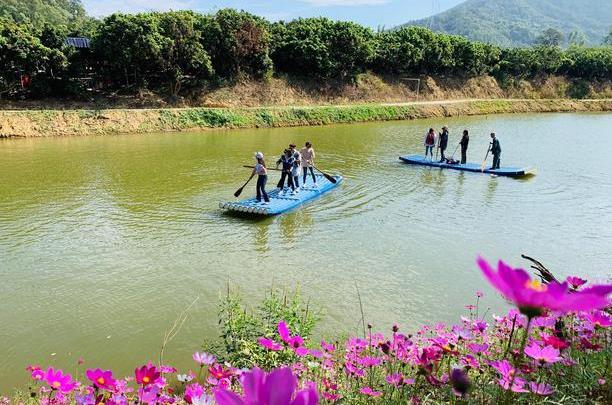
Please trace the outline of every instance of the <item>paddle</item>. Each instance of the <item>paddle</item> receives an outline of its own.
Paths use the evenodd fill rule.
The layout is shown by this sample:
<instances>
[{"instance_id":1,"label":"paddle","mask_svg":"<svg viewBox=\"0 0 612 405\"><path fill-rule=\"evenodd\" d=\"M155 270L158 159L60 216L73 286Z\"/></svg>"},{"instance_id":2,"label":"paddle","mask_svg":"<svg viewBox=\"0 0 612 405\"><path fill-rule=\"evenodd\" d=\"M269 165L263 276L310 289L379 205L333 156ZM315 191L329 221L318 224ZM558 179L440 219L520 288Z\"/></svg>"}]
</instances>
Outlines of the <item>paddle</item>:
<instances>
[{"instance_id":1,"label":"paddle","mask_svg":"<svg viewBox=\"0 0 612 405\"><path fill-rule=\"evenodd\" d=\"M457 150L460 145L460 143L458 144L457 145L451 157L451 160L453 160Z\"/></svg>"},{"instance_id":2,"label":"paddle","mask_svg":"<svg viewBox=\"0 0 612 405\"><path fill-rule=\"evenodd\" d=\"M310 163L310 164L313 168L319 172L329 181L334 184L338 183L337 182L337 180L333 177L318 169L314 164Z\"/></svg>"},{"instance_id":3,"label":"paddle","mask_svg":"<svg viewBox=\"0 0 612 405\"><path fill-rule=\"evenodd\" d=\"M253 173L250 177L245 183L244 185L237 190L234 194L235 197L239 197L241 194L243 190L252 179L255 175L255 173Z\"/></svg>"},{"instance_id":4,"label":"paddle","mask_svg":"<svg viewBox=\"0 0 612 405\"><path fill-rule=\"evenodd\" d=\"M484 170L488 156L489 153L491 149L491 145L489 145L485 158L481 166L481 172L484 172Z\"/></svg>"},{"instance_id":5,"label":"paddle","mask_svg":"<svg viewBox=\"0 0 612 405\"><path fill-rule=\"evenodd\" d=\"M267 168L267 170L281 171L281 172L284 170L277 168ZM256 166L243 165L244 168L251 168L251 169L255 167Z\"/></svg>"}]
</instances>

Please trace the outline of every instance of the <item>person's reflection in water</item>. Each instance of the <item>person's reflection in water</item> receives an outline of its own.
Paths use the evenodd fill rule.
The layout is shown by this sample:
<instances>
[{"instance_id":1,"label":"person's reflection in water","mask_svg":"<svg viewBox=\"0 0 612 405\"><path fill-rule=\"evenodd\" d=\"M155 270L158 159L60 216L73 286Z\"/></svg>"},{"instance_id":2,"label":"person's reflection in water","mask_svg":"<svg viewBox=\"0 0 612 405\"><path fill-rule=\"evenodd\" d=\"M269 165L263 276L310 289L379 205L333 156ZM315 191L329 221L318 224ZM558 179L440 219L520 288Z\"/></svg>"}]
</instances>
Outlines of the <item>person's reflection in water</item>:
<instances>
[{"instance_id":1,"label":"person's reflection in water","mask_svg":"<svg viewBox=\"0 0 612 405\"><path fill-rule=\"evenodd\" d=\"M265 220L259 221L253 226L254 230L254 245L256 251L262 253L270 251L269 240L269 228L273 222L271 218L266 218Z\"/></svg>"},{"instance_id":2,"label":"person's reflection in water","mask_svg":"<svg viewBox=\"0 0 612 405\"><path fill-rule=\"evenodd\" d=\"M464 171L458 171L456 184L457 184L455 195L455 197L460 198L464 196L464 191L465 191L464 187L465 179L465 175L466 175Z\"/></svg>"},{"instance_id":3,"label":"person's reflection in water","mask_svg":"<svg viewBox=\"0 0 612 405\"><path fill-rule=\"evenodd\" d=\"M298 240L300 236L303 236L311 231L313 224L313 219L309 209L300 206L297 210L281 216L279 220L280 232L284 242L292 244Z\"/></svg>"},{"instance_id":4,"label":"person's reflection in water","mask_svg":"<svg viewBox=\"0 0 612 405\"><path fill-rule=\"evenodd\" d=\"M498 180L500 180L496 177L491 177L488 183L486 192L485 197L487 204L491 204L493 202L498 184Z\"/></svg>"}]
</instances>

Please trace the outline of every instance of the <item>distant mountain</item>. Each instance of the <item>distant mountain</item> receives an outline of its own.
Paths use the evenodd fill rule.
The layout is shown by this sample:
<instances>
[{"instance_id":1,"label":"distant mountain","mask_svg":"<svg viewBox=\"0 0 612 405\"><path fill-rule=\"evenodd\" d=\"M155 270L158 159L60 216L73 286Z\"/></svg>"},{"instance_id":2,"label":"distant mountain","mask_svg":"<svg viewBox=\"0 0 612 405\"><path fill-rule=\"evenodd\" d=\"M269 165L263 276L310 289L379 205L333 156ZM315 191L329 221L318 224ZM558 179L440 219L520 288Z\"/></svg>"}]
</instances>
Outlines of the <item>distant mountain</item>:
<instances>
[{"instance_id":1,"label":"distant mountain","mask_svg":"<svg viewBox=\"0 0 612 405\"><path fill-rule=\"evenodd\" d=\"M612 26L612 0L469 0L432 17L411 22L404 25L416 25L428 27L435 31L462 35L474 40L492 43L503 46L522 46L532 44L538 35L547 28L555 28L562 32L566 39L572 31L580 31L586 38L586 43L592 45L600 44Z\"/></svg>"}]
</instances>

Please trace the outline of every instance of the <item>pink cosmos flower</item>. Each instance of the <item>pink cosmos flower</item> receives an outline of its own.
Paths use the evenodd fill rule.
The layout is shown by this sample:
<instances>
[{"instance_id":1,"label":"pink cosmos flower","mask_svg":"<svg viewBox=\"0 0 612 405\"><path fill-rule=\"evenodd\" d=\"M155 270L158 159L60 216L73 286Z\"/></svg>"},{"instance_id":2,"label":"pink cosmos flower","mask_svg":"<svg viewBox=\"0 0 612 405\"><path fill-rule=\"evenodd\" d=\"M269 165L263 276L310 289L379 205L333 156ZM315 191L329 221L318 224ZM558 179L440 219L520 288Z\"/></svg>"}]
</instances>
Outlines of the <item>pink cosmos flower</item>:
<instances>
[{"instance_id":1,"label":"pink cosmos flower","mask_svg":"<svg viewBox=\"0 0 612 405\"><path fill-rule=\"evenodd\" d=\"M153 385L144 386L138 389L138 398L141 403L148 404L153 404L157 403L158 395L160 391L159 387Z\"/></svg>"},{"instance_id":2,"label":"pink cosmos flower","mask_svg":"<svg viewBox=\"0 0 612 405\"><path fill-rule=\"evenodd\" d=\"M371 387L367 386L362 388L358 391L362 394L373 397L378 397L382 396L382 392L373 390Z\"/></svg>"},{"instance_id":3,"label":"pink cosmos flower","mask_svg":"<svg viewBox=\"0 0 612 405\"><path fill-rule=\"evenodd\" d=\"M485 343L484 344L470 343L467 347L472 353L477 354L483 353L487 351L489 347L489 345Z\"/></svg>"},{"instance_id":4,"label":"pink cosmos flower","mask_svg":"<svg viewBox=\"0 0 612 405\"><path fill-rule=\"evenodd\" d=\"M208 368L210 376L219 380L231 376L231 371L227 370L225 370L220 364L216 364Z\"/></svg>"},{"instance_id":5,"label":"pink cosmos flower","mask_svg":"<svg viewBox=\"0 0 612 405\"><path fill-rule=\"evenodd\" d=\"M527 272L521 269L514 269L499 260L497 272L482 258L478 258L478 263L483 273L490 283L506 298L514 303L524 315L530 317L541 316L545 310L564 312L596 309L608 306L610 302L607 297L612 291L612 284L595 286L576 292L570 293L567 283L561 283L553 282L546 284L531 278Z\"/></svg>"},{"instance_id":6,"label":"pink cosmos flower","mask_svg":"<svg viewBox=\"0 0 612 405\"><path fill-rule=\"evenodd\" d=\"M586 284L587 281L581 278L574 276L570 276L566 278L566 280L572 288L577 289L583 285Z\"/></svg>"},{"instance_id":7,"label":"pink cosmos flower","mask_svg":"<svg viewBox=\"0 0 612 405\"><path fill-rule=\"evenodd\" d=\"M548 363L554 363L560 361L559 350L551 346L546 346L542 347L535 342L533 342L526 347L524 351L526 355L543 364Z\"/></svg>"},{"instance_id":8,"label":"pink cosmos flower","mask_svg":"<svg viewBox=\"0 0 612 405\"><path fill-rule=\"evenodd\" d=\"M192 357L195 362L201 365L210 365L214 364L216 360L216 356L203 352L195 352Z\"/></svg>"},{"instance_id":9,"label":"pink cosmos flower","mask_svg":"<svg viewBox=\"0 0 612 405\"><path fill-rule=\"evenodd\" d=\"M203 394L204 396L204 389L201 385L197 383L192 383L194 384L187 385L185 389L184 396L184 400L189 404L193 404L193 402L195 398L200 398Z\"/></svg>"},{"instance_id":10,"label":"pink cosmos flower","mask_svg":"<svg viewBox=\"0 0 612 405\"><path fill-rule=\"evenodd\" d=\"M324 340L321 341L321 346L323 349L324 350L330 353L333 353L335 349L335 345L331 344L328 343Z\"/></svg>"},{"instance_id":11,"label":"pink cosmos flower","mask_svg":"<svg viewBox=\"0 0 612 405\"><path fill-rule=\"evenodd\" d=\"M282 345L270 339L262 337L258 338L258 343L265 348L272 351L279 351L283 349Z\"/></svg>"},{"instance_id":12,"label":"pink cosmos flower","mask_svg":"<svg viewBox=\"0 0 612 405\"><path fill-rule=\"evenodd\" d=\"M86 372L86 376L94 385L100 389L111 391L113 390L116 382L114 378L111 370L102 370L98 368L96 369L88 369Z\"/></svg>"},{"instance_id":13,"label":"pink cosmos flower","mask_svg":"<svg viewBox=\"0 0 612 405\"><path fill-rule=\"evenodd\" d=\"M31 372L31 376L34 380L41 381L45 378L45 372L37 365L30 365L32 366L28 366L27 370Z\"/></svg>"},{"instance_id":14,"label":"pink cosmos flower","mask_svg":"<svg viewBox=\"0 0 612 405\"><path fill-rule=\"evenodd\" d=\"M565 341L555 336L543 333L542 332L541 337L542 343L545 345L551 346L557 349L561 350L569 347L571 345Z\"/></svg>"},{"instance_id":15,"label":"pink cosmos flower","mask_svg":"<svg viewBox=\"0 0 612 405\"><path fill-rule=\"evenodd\" d=\"M235 393L225 389L221 389L215 392L215 399L218 405L248 405L255 404L278 405L317 405L319 401L318 395L316 389L312 386L300 391L296 392L297 384L297 379L292 373L291 368L281 368L274 370L268 374L258 368L255 368L249 372L244 374L242 378L243 396L241 397Z\"/></svg>"},{"instance_id":16,"label":"pink cosmos flower","mask_svg":"<svg viewBox=\"0 0 612 405\"><path fill-rule=\"evenodd\" d=\"M50 367L45 374L45 380L50 387L55 390L59 391L63 393L67 393L71 392L75 388L77 384L72 378L71 374L63 374L62 370L54 370L54 368Z\"/></svg>"},{"instance_id":17,"label":"pink cosmos flower","mask_svg":"<svg viewBox=\"0 0 612 405\"><path fill-rule=\"evenodd\" d=\"M612 326L612 317L606 313L602 311L595 311L586 314L586 318L588 322L589 322L594 326L605 328Z\"/></svg>"},{"instance_id":18,"label":"pink cosmos flower","mask_svg":"<svg viewBox=\"0 0 612 405\"><path fill-rule=\"evenodd\" d=\"M554 392L553 388L549 384L543 383L530 382L529 385L530 390L534 393L539 395L546 396L550 395Z\"/></svg>"},{"instance_id":19,"label":"pink cosmos flower","mask_svg":"<svg viewBox=\"0 0 612 405\"><path fill-rule=\"evenodd\" d=\"M137 384L145 386L154 383L160 378L161 374L159 370L151 363L143 366L135 369L135 379Z\"/></svg>"}]
</instances>

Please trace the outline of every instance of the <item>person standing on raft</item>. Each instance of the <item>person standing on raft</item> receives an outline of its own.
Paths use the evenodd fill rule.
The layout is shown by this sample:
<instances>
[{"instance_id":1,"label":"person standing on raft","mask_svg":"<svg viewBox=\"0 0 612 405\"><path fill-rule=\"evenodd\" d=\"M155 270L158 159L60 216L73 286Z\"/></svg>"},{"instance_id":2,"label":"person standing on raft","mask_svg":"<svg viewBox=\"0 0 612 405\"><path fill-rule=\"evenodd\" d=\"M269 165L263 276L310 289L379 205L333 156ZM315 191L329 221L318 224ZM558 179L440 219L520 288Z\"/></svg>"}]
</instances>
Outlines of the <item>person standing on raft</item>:
<instances>
[{"instance_id":1,"label":"person standing on raft","mask_svg":"<svg viewBox=\"0 0 612 405\"><path fill-rule=\"evenodd\" d=\"M291 171L291 173L295 187L295 192L299 194L300 187L299 176L299 172L301 164L301 153L296 149L296 145L292 143L289 146L293 159L294 159Z\"/></svg>"},{"instance_id":2,"label":"person standing on raft","mask_svg":"<svg viewBox=\"0 0 612 405\"><path fill-rule=\"evenodd\" d=\"M460 142L461 150L461 164L465 164L467 160L467 152L469 141L469 135L468 130L463 130L463 135Z\"/></svg>"},{"instance_id":3,"label":"person standing on raft","mask_svg":"<svg viewBox=\"0 0 612 405\"><path fill-rule=\"evenodd\" d=\"M301 165L303 173L303 183L305 185L308 171L309 169L315 186L317 182L313 167L315 155L315 152L310 142L306 142L304 147L300 150L301 158Z\"/></svg>"},{"instance_id":4,"label":"person standing on raft","mask_svg":"<svg viewBox=\"0 0 612 405\"><path fill-rule=\"evenodd\" d=\"M263 205L267 205L270 201L267 192L266 193L265 188L267 181L267 169L263 153L258 151L255 155L255 158L257 162L254 168L252 173L253 175L257 174L258 176L256 187L256 199L260 204L263 196L264 201Z\"/></svg>"},{"instance_id":5,"label":"person standing on raft","mask_svg":"<svg viewBox=\"0 0 612 405\"><path fill-rule=\"evenodd\" d=\"M442 127L442 133L439 134L438 141L438 147L440 150L441 156L440 163L445 162L445 157L444 153L447 148L448 144L449 133L448 129L446 126Z\"/></svg>"},{"instance_id":6,"label":"person standing on raft","mask_svg":"<svg viewBox=\"0 0 612 405\"><path fill-rule=\"evenodd\" d=\"M491 168L492 170L499 169L500 167L500 162L501 148L500 143L496 136L495 131L490 134L492 140L490 148L491 152L493 155L493 164Z\"/></svg>"},{"instance_id":7,"label":"person standing on raft","mask_svg":"<svg viewBox=\"0 0 612 405\"><path fill-rule=\"evenodd\" d=\"M432 161L433 159L433 151L436 141L435 130L431 127L425 137L424 143L425 149L425 158L427 158L428 153L430 154Z\"/></svg>"},{"instance_id":8,"label":"person standing on raft","mask_svg":"<svg viewBox=\"0 0 612 405\"><path fill-rule=\"evenodd\" d=\"M279 189L279 196L284 190L285 178L287 181L287 186L291 188L293 193L295 193L295 185L294 185L292 173L291 173L294 161L291 151L289 149L285 149L283 154L280 158L276 163L277 169L280 164L282 164L282 168L281 177L279 181L277 186Z\"/></svg>"}]
</instances>

